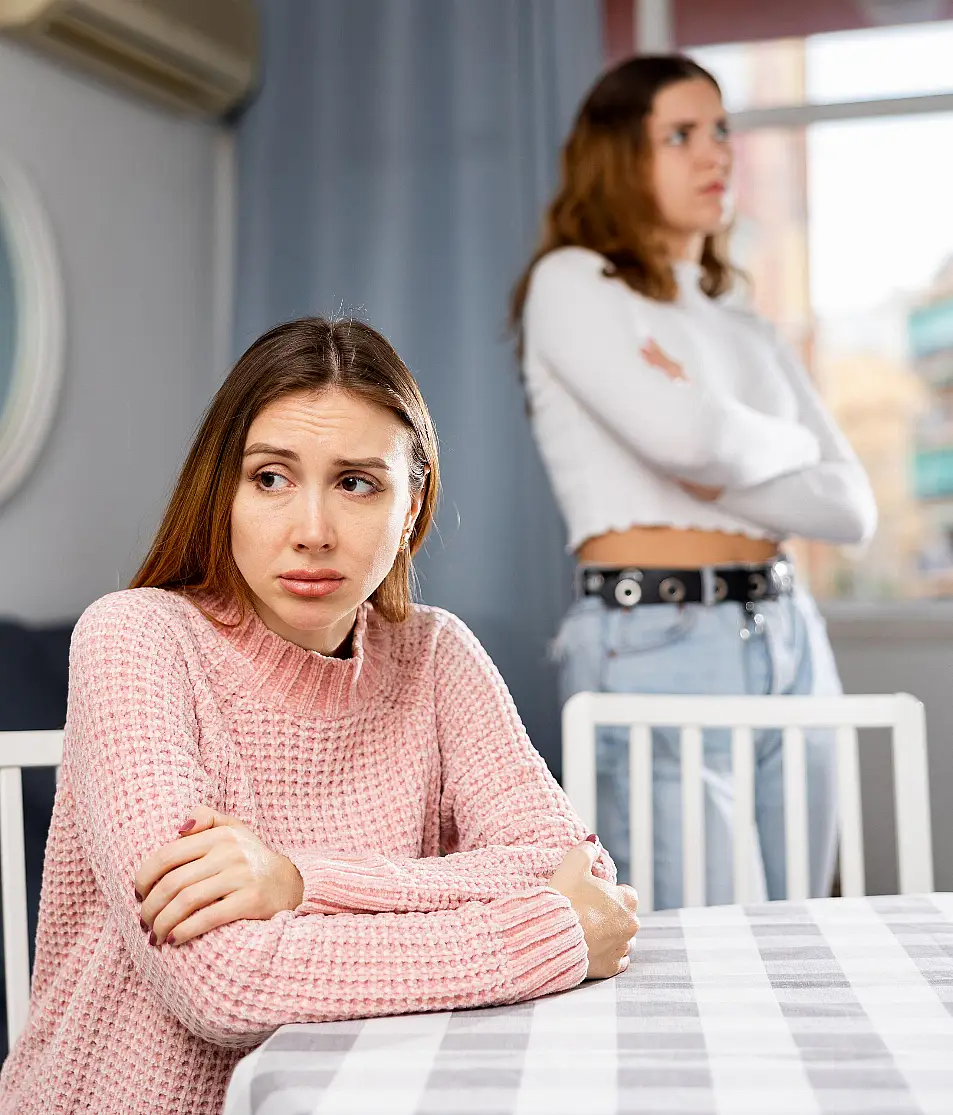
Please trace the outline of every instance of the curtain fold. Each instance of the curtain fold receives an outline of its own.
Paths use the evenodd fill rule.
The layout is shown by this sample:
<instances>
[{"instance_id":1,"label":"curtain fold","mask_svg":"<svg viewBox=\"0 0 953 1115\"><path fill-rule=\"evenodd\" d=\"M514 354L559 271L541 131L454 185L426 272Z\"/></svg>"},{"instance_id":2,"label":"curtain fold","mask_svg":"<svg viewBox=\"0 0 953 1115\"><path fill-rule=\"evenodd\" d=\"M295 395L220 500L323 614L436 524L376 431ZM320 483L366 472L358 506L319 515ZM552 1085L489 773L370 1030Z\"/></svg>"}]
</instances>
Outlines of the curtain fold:
<instances>
[{"instance_id":1,"label":"curtain fold","mask_svg":"<svg viewBox=\"0 0 953 1115\"><path fill-rule=\"evenodd\" d=\"M268 0L261 8L265 55L263 91L238 126L239 219L236 350L277 321L307 313L359 315L385 333L415 372L441 436L444 495L435 533L417 563L425 602L450 608L471 625L503 672L535 743L558 772L559 724L555 679L545 651L570 596L571 564L563 551L565 534L530 434L505 314L509 290L532 250L543 209L553 187L559 147L581 96L602 68L601 3L596 0Z\"/></svg>"}]
</instances>

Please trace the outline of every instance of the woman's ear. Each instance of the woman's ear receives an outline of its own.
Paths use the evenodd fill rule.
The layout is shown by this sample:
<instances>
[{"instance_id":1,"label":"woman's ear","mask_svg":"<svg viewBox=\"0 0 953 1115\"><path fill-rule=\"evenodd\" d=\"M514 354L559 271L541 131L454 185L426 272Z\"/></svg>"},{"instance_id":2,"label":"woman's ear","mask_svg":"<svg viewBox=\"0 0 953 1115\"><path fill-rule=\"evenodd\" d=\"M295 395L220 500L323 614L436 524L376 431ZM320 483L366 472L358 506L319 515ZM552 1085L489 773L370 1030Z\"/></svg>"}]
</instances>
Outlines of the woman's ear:
<instances>
[{"instance_id":1,"label":"woman's ear","mask_svg":"<svg viewBox=\"0 0 953 1115\"><path fill-rule=\"evenodd\" d=\"M428 465L425 469L423 482L417 491L412 490L409 509L405 518L404 529L401 536L405 540L404 544L408 544L424 502L428 489L431 470Z\"/></svg>"},{"instance_id":2,"label":"woman's ear","mask_svg":"<svg viewBox=\"0 0 953 1115\"><path fill-rule=\"evenodd\" d=\"M427 488L426 480L420 490L412 493L411 496L410 506L405 523L405 530L409 532L412 530L422 508ZM426 475L429 477L429 468Z\"/></svg>"}]
</instances>

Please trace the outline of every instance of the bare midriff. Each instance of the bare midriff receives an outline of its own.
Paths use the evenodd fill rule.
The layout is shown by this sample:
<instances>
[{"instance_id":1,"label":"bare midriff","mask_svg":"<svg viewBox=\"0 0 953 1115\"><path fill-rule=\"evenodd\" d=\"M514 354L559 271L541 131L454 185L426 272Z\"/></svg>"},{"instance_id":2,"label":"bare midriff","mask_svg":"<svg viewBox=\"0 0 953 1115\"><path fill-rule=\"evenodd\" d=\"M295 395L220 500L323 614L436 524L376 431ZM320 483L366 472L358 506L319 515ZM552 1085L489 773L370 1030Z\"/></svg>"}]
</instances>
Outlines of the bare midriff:
<instances>
[{"instance_id":1,"label":"bare midriff","mask_svg":"<svg viewBox=\"0 0 953 1115\"><path fill-rule=\"evenodd\" d=\"M768 561L779 553L778 543L769 540L752 538L744 535L660 526L635 526L621 532L612 531L585 541L577 552L577 559L581 564L617 567L636 566L650 568L698 568L703 566L742 563L758 563Z\"/></svg>"}]
</instances>

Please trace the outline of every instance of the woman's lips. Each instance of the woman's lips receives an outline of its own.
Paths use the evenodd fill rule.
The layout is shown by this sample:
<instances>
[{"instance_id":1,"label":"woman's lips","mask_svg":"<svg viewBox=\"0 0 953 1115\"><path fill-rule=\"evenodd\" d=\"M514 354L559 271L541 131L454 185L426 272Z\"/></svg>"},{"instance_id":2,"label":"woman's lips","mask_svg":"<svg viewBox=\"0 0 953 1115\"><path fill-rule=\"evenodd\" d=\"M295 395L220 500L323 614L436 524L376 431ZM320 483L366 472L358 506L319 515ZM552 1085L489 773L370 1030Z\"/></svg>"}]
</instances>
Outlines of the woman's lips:
<instances>
[{"instance_id":1,"label":"woman's lips","mask_svg":"<svg viewBox=\"0 0 953 1115\"><path fill-rule=\"evenodd\" d=\"M325 574L323 570L317 575L294 572L279 576L278 580L286 591L297 596L315 598L327 596L335 592L343 585L345 578L338 574Z\"/></svg>"}]
</instances>

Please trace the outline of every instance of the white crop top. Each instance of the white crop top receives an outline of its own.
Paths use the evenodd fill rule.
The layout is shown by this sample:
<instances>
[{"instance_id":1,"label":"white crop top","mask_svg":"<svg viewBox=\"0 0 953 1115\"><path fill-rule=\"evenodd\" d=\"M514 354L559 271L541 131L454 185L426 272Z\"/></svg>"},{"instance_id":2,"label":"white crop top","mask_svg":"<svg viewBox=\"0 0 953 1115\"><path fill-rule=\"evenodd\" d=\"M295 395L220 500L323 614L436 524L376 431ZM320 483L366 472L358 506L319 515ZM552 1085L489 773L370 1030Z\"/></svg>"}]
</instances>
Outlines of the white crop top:
<instances>
[{"instance_id":1,"label":"white crop top","mask_svg":"<svg viewBox=\"0 0 953 1115\"><path fill-rule=\"evenodd\" d=\"M535 435L569 530L568 548L574 551L588 538L638 525L663 525L740 534L777 540L792 535L838 543L866 542L876 527L876 505L865 471L817 395L799 361L766 321L744 308L709 298L699 287L701 268L692 262L677 264L678 298L669 304L640 296L620 280L604 277L605 258L582 248L562 248L547 255L534 268L524 314L524 367ZM639 349L650 338L683 367L688 381L673 380L643 359ZM677 484L677 479L725 489L716 502L696 500Z\"/></svg>"}]
</instances>

